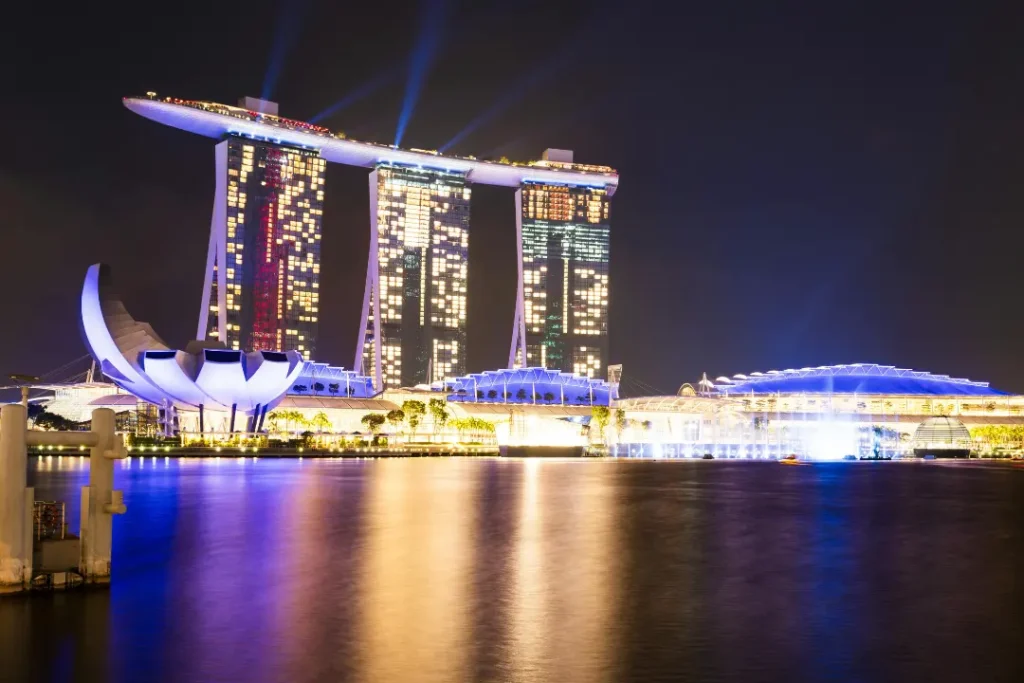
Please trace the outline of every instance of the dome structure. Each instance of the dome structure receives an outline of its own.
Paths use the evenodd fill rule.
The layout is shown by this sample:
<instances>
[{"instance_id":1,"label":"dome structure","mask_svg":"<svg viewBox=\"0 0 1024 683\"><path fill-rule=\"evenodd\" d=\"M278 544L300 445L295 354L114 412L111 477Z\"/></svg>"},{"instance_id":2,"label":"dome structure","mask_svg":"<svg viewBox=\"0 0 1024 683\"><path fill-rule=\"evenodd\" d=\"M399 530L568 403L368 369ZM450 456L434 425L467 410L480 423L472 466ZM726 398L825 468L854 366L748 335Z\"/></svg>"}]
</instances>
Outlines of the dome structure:
<instances>
[{"instance_id":1,"label":"dome structure","mask_svg":"<svg viewBox=\"0 0 1024 683\"><path fill-rule=\"evenodd\" d=\"M851 364L751 373L747 375L738 374L731 377L719 377L714 381L717 392L724 395L759 394L794 394L807 393L881 395L999 397L1007 394L990 387L988 383L884 365L857 363Z\"/></svg>"},{"instance_id":2,"label":"dome structure","mask_svg":"<svg viewBox=\"0 0 1024 683\"><path fill-rule=\"evenodd\" d=\"M914 453L919 457L930 456L951 458L960 457L969 457L971 449L972 442L969 430L960 420L945 416L929 417L921 423L916 429L913 440Z\"/></svg>"},{"instance_id":3,"label":"dome structure","mask_svg":"<svg viewBox=\"0 0 1024 683\"><path fill-rule=\"evenodd\" d=\"M550 403L586 405L609 405L611 387L607 381L585 377L550 369L536 367L532 368L503 369L467 375L446 382L449 401L499 401L505 403Z\"/></svg>"},{"instance_id":4,"label":"dome structure","mask_svg":"<svg viewBox=\"0 0 1024 683\"><path fill-rule=\"evenodd\" d=\"M282 399L306 365L299 352L256 351L249 353L226 349L220 343L192 342L184 351L170 349L155 333L149 324L135 321L114 293L109 268L95 263L87 272L81 296L81 325L86 343L104 375L119 386L140 399L164 407L228 410L253 416L262 415Z\"/></svg>"}]
</instances>

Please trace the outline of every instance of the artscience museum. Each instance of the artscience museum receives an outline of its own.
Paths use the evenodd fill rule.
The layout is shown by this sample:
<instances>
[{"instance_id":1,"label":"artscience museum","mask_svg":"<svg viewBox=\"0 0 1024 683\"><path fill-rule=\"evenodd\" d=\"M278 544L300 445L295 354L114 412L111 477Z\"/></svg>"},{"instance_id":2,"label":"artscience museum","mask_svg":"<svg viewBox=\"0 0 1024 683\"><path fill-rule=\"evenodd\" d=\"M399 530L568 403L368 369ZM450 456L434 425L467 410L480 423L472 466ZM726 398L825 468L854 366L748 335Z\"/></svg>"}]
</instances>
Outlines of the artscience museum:
<instances>
[{"instance_id":1,"label":"artscience museum","mask_svg":"<svg viewBox=\"0 0 1024 683\"><path fill-rule=\"evenodd\" d=\"M268 411L278 404L304 370L305 362L298 352L255 351L250 353L227 349L214 342L192 342L183 350L173 350L165 344L148 323L135 321L114 291L109 267L97 263L88 269L81 296L81 319L83 336L102 373L125 391L162 409L167 430L172 430L176 412L183 410L196 411L199 431L206 431L205 416L208 410L227 414L227 431L258 431Z\"/></svg>"}]
</instances>

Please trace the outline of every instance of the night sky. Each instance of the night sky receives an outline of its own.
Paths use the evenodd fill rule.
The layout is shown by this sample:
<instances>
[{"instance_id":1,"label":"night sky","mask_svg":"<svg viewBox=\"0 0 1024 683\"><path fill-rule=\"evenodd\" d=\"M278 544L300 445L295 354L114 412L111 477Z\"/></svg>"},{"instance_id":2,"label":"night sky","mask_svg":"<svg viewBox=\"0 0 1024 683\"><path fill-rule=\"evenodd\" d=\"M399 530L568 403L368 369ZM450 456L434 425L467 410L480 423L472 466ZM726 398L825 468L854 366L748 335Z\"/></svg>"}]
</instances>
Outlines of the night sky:
<instances>
[{"instance_id":1,"label":"night sky","mask_svg":"<svg viewBox=\"0 0 1024 683\"><path fill-rule=\"evenodd\" d=\"M306 120L353 93L370 93L321 122L358 139L393 143L404 101L412 105L402 145L438 149L477 120L450 152L535 159L546 146L574 149L578 162L613 165L622 175L612 206L610 361L623 363L627 377L669 393L701 376L848 362L878 362L991 381L998 388L1024 392L1021 249L1024 238L1024 2L665 3L531 0L520 2L296 2L231 2L19 4L20 22L8 21L0 52L5 150L0 156L0 286L17 297L2 314L0 371L41 374L86 353L77 324L78 293L88 265L109 262L130 313L149 322L171 346L184 346L196 329L214 185L212 140L156 124L124 109L120 98L146 92L231 103L269 91L284 116ZM330 165L323 231L319 360L349 366L353 357L368 249L367 170ZM500 368L507 359L515 289L514 196L511 188L474 187L470 247L469 370Z\"/></svg>"}]
</instances>

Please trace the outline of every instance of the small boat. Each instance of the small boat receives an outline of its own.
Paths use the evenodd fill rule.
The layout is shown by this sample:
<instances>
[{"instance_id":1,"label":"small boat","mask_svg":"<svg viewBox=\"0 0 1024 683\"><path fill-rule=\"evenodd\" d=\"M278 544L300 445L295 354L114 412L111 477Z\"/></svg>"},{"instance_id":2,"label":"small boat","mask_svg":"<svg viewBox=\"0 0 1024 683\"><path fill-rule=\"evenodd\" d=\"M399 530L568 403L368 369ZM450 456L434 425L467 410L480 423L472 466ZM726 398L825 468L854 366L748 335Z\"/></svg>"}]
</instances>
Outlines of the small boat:
<instances>
[{"instance_id":1,"label":"small boat","mask_svg":"<svg viewBox=\"0 0 1024 683\"><path fill-rule=\"evenodd\" d=\"M805 466L810 465L810 463L801 461L798 458L795 454L791 454L782 457L778 462L784 465L790 465Z\"/></svg>"}]
</instances>

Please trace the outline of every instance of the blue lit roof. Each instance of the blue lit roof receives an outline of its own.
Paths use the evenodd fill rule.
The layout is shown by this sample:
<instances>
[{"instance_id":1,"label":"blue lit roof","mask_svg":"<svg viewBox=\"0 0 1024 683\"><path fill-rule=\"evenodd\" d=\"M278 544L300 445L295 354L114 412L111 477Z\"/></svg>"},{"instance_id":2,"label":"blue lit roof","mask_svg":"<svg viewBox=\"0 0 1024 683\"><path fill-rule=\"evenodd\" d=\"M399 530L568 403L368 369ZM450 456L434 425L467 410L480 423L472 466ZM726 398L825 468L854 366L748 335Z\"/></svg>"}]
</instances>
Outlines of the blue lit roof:
<instances>
[{"instance_id":1,"label":"blue lit roof","mask_svg":"<svg viewBox=\"0 0 1024 683\"><path fill-rule=\"evenodd\" d=\"M372 378L359 374L355 371L311 361L306 363L300 375L288 390L288 395L312 395L335 396L340 395L349 398L370 398L376 395L372 385ZM317 384L321 385L320 389L315 388Z\"/></svg>"},{"instance_id":2,"label":"blue lit roof","mask_svg":"<svg viewBox=\"0 0 1024 683\"><path fill-rule=\"evenodd\" d=\"M448 399L454 401L518 403L546 403L592 405L608 405L611 388L607 381L580 376L555 370L536 367L532 368L502 369L472 374L445 382L452 392ZM550 401L542 398L547 394L551 396Z\"/></svg>"},{"instance_id":3,"label":"blue lit roof","mask_svg":"<svg viewBox=\"0 0 1024 683\"><path fill-rule=\"evenodd\" d=\"M884 365L850 364L754 373L717 378L714 383L716 391L722 394L810 393L963 396L1001 396L1006 394L990 387L988 383Z\"/></svg>"}]
</instances>

